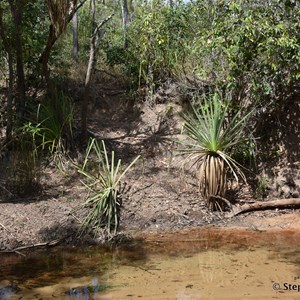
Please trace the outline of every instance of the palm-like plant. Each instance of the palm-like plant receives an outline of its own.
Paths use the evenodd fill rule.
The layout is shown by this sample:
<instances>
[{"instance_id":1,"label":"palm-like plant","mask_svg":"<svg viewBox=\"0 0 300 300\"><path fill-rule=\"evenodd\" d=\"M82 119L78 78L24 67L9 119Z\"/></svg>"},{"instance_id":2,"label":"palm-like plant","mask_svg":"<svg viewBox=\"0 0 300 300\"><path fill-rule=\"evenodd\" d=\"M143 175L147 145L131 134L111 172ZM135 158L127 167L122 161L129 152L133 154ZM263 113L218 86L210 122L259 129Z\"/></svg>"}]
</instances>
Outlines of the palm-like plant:
<instances>
[{"instance_id":1,"label":"palm-like plant","mask_svg":"<svg viewBox=\"0 0 300 300\"><path fill-rule=\"evenodd\" d=\"M83 221L82 232L94 231L95 235L96 235L101 227L105 227L107 233L111 234L112 230L115 235L119 224L120 197L120 184L121 180L124 176L134 164L138 160L139 156L134 159L128 166L126 169L122 170L122 163L120 158L115 165L115 155L113 150L111 154L110 160L106 149L105 144L102 140L101 144L94 139L91 139L88 145L85 159L82 167L77 166L78 171L85 177L86 181L84 184L90 193L83 204L84 207L90 207L89 213ZM95 163L91 156L91 152L94 152L96 159L96 169L95 167Z\"/></svg>"},{"instance_id":2,"label":"palm-like plant","mask_svg":"<svg viewBox=\"0 0 300 300\"><path fill-rule=\"evenodd\" d=\"M242 167L233 157L234 151L250 137L245 135L245 131L251 112L242 116L241 108L238 112L231 116L231 110L229 101L223 101L218 93L214 93L212 97L207 98L198 106L192 106L192 112L184 115L185 121L183 135L188 138L184 140L179 140L179 143L185 146L183 149L179 149L181 153L187 155L185 161L191 161L197 166L198 172L199 188L202 195L207 201L211 209L216 209L215 202L211 203L209 200L212 196L224 197L227 186L227 175L230 171L238 182L239 177L246 180Z\"/></svg>"}]
</instances>

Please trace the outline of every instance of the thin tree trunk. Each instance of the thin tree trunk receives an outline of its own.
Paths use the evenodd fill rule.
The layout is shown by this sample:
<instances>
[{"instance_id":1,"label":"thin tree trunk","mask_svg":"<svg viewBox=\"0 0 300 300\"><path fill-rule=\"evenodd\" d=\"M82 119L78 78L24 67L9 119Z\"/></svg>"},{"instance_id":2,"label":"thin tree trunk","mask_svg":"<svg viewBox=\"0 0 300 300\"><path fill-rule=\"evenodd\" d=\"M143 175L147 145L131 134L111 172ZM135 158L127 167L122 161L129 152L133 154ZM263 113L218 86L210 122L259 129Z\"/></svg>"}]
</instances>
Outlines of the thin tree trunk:
<instances>
[{"instance_id":1,"label":"thin tree trunk","mask_svg":"<svg viewBox=\"0 0 300 300\"><path fill-rule=\"evenodd\" d=\"M8 70L9 74L8 83L7 102L7 106L6 111L7 116L6 135L6 139L7 141L11 140L12 135L13 123L13 88L14 76L13 61L13 57L11 52L9 50L8 55Z\"/></svg>"},{"instance_id":2,"label":"thin tree trunk","mask_svg":"<svg viewBox=\"0 0 300 300\"><path fill-rule=\"evenodd\" d=\"M82 105L81 126L82 144L86 146L87 140L87 117L88 107L90 96L90 89L92 80L92 76L94 72L96 61L96 53L97 47L101 39L103 38L105 31L100 32L101 27L113 17L113 14L107 18L100 23L94 30L91 38L90 45L90 50L89 59L86 76L85 83L85 87Z\"/></svg>"},{"instance_id":3,"label":"thin tree trunk","mask_svg":"<svg viewBox=\"0 0 300 300\"><path fill-rule=\"evenodd\" d=\"M10 140L12 135L13 121L13 90L14 78L13 57L13 53L10 45L7 39L7 34L6 34L3 22L3 12L0 6L0 37L2 40L4 47L5 50L7 54L8 68L8 84L7 97L6 116L7 120L6 129L6 140L8 141Z\"/></svg>"},{"instance_id":4,"label":"thin tree trunk","mask_svg":"<svg viewBox=\"0 0 300 300\"><path fill-rule=\"evenodd\" d=\"M95 0L91 0L91 33L92 35L97 25L95 19L96 21L96 16L95 18L96 12L96 4Z\"/></svg>"},{"instance_id":5,"label":"thin tree trunk","mask_svg":"<svg viewBox=\"0 0 300 300\"><path fill-rule=\"evenodd\" d=\"M121 0L122 19L123 23L124 39L124 48L125 50L128 46L127 31L127 27L130 21L129 16L128 4L127 0Z\"/></svg>"},{"instance_id":6,"label":"thin tree trunk","mask_svg":"<svg viewBox=\"0 0 300 300\"><path fill-rule=\"evenodd\" d=\"M16 63L17 85L17 101L16 105L18 118L22 119L24 115L25 105L26 90L25 79L24 69L23 56L22 33L22 22L23 16L24 0L18 0L16 3L12 0L9 1L12 16L14 20L15 26L15 32L14 39L15 37L16 55Z\"/></svg>"},{"instance_id":7,"label":"thin tree trunk","mask_svg":"<svg viewBox=\"0 0 300 300\"><path fill-rule=\"evenodd\" d=\"M95 41L95 37L92 37L90 44L90 50L89 59L86 76L84 93L82 107L81 125L82 137L82 144L86 146L87 140L87 117L88 105L90 97L90 89L92 78L93 71L95 66L95 54L96 50Z\"/></svg>"},{"instance_id":8,"label":"thin tree trunk","mask_svg":"<svg viewBox=\"0 0 300 300\"><path fill-rule=\"evenodd\" d=\"M90 96L90 89L95 62L96 42L96 38L97 32L95 33L94 31L96 27L95 23L96 5L95 0L91 0L91 29L92 35L90 43L90 48L88 65L86 75L84 92L82 105L81 118L81 131L82 145L85 146L87 142L87 119L88 107Z\"/></svg>"},{"instance_id":9,"label":"thin tree trunk","mask_svg":"<svg viewBox=\"0 0 300 300\"><path fill-rule=\"evenodd\" d=\"M76 12L73 17L73 41L72 56L73 60L77 63L78 63L78 53L79 49L78 32L78 13Z\"/></svg>"}]
</instances>

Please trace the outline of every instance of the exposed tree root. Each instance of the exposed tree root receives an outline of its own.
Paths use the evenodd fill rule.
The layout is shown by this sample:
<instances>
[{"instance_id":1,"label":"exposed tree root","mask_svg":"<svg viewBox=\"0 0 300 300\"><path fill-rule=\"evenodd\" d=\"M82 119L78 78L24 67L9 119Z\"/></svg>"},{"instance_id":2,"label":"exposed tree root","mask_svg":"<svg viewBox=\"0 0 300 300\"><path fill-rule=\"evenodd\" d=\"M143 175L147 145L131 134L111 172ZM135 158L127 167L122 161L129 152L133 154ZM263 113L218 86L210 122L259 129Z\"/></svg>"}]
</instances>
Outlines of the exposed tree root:
<instances>
[{"instance_id":1,"label":"exposed tree root","mask_svg":"<svg viewBox=\"0 0 300 300\"><path fill-rule=\"evenodd\" d=\"M230 202L230 201L223 197L216 195L209 195L208 198L208 208L211 210L215 210L224 211L226 206L230 209L232 209L232 205Z\"/></svg>"},{"instance_id":2,"label":"exposed tree root","mask_svg":"<svg viewBox=\"0 0 300 300\"><path fill-rule=\"evenodd\" d=\"M253 211L268 209L285 208L291 207L292 206L299 207L300 205L300 198L289 198L287 199L281 199L269 201L258 201L250 204L246 204L242 205L241 206L237 205L232 206L231 212L226 215L230 218L242 213Z\"/></svg>"}]
</instances>

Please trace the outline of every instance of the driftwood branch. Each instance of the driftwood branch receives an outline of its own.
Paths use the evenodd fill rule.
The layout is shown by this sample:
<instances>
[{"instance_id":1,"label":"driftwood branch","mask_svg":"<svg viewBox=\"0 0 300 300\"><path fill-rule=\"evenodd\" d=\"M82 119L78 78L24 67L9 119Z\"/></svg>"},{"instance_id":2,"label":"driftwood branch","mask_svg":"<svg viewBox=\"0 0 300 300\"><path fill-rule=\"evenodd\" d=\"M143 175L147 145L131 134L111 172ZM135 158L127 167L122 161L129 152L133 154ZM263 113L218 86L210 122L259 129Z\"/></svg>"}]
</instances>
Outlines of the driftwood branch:
<instances>
[{"instance_id":1,"label":"driftwood branch","mask_svg":"<svg viewBox=\"0 0 300 300\"><path fill-rule=\"evenodd\" d=\"M239 214L248 212L253 211L269 209L283 208L294 207L299 207L300 205L300 198L290 198L286 199L281 199L269 201L258 201L250 204L246 204L239 206L236 205L232 207L232 211L228 214L228 217L233 217Z\"/></svg>"}]
</instances>

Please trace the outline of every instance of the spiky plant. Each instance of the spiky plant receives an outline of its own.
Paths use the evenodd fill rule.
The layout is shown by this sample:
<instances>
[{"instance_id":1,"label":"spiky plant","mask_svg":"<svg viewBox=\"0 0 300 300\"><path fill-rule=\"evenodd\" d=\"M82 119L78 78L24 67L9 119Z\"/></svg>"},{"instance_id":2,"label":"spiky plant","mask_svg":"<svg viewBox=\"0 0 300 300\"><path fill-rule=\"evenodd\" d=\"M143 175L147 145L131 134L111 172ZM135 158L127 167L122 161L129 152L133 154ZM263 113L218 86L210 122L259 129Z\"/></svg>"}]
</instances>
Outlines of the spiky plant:
<instances>
[{"instance_id":1,"label":"spiky plant","mask_svg":"<svg viewBox=\"0 0 300 300\"><path fill-rule=\"evenodd\" d=\"M219 93L215 93L210 97L206 97L202 103L198 106L192 105L192 112L183 115L185 120L183 136L187 138L178 142L186 147L179 149L181 153L187 155L184 162L192 162L192 166L197 166L200 192L207 201L211 209L216 209L209 201L210 197L215 196L224 197L227 187L227 175L230 171L238 182L239 178L246 180L242 167L233 157L234 151L250 137L245 135L245 131L251 112L243 115L241 109L231 116L232 112L229 101L222 101L221 97Z\"/></svg>"},{"instance_id":2,"label":"spiky plant","mask_svg":"<svg viewBox=\"0 0 300 300\"><path fill-rule=\"evenodd\" d=\"M101 227L105 228L108 234L114 233L115 234L119 225L119 216L121 194L120 189L120 181L140 157L138 156L130 163L126 169L122 170L122 163L120 159L115 164L115 154L113 150L111 154L110 160L106 149L105 144L102 140L101 144L94 139L91 139L88 145L84 162L82 167L77 166L78 172L84 175L86 182L83 183L88 188L89 193L82 207L89 207L89 212L83 222L82 228L82 232L86 232L93 231L96 235ZM95 169L95 161L91 158L92 151L95 155L97 167Z\"/></svg>"}]
</instances>

